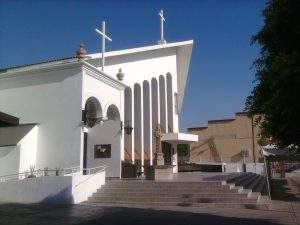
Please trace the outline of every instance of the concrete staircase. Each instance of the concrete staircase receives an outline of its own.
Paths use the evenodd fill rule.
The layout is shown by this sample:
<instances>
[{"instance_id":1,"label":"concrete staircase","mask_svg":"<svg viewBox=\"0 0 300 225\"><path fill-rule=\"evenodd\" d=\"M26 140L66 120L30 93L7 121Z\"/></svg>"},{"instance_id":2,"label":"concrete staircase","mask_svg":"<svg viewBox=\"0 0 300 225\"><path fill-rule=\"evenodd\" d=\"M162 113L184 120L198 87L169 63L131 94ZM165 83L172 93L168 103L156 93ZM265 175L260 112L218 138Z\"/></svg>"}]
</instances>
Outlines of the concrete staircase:
<instances>
[{"instance_id":1,"label":"concrete staircase","mask_svg":"<svg viewBox=\"0 0 300 225\"><path fill-rule=\"evenodd\" d=\"M257 187L259 179L250 174L246 174L239 176L233 176L233 178L228 179L229 184L225 181L199 181L195 182L177 181L162 181L158 182L145 180L107 180L106 184L88 199L88 203L107 205L128 206L179 206L202 207L214 207L249 208L263 208L266 206L258 204L259 195L238 185L246 183L250 186ZM237 187L234 182L238 183ZM255 181L255 185L251 183Z\"/></svg>"},{"instance_id":2,"label":"concrete staircase","mask_svg":"<svg viewBox=\"0 0 300 225\"><path fill-rule=\"evenodd\" d=\"M243 193L248 195L248 197L254 198L258 198L259 201L261 197L265 197L268 196L268 190L267 181L266 177L253 173L244 173L242 174L226 180L226 183L233 186L233 188L238 189L239 189L239 193Z\"/></svg>"}]
</instances>

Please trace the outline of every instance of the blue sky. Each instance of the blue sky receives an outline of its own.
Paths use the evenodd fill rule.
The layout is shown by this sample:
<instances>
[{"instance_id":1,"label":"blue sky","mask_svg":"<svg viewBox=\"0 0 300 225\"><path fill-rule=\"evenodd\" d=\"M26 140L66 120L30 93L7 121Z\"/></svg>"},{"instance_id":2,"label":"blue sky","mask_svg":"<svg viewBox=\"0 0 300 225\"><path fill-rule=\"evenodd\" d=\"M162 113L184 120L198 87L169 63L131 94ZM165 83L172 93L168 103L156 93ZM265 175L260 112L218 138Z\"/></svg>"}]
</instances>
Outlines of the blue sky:
<instances>
[{"instance_id":1,"label":"blue sky","mask_svg":"<svg viewBox=\"0 0 300 225\"><path fill-rule=\"evenodd\" d=\"M261 12L265 5L265 0L191 0L177 1L173 0L143 1L101 1L91 0L87 1L55 0L26 1L0 0L0 68L37 62L48 59L73 56L80 42L84 42L89 53L100 51L99 40L93 29L100 26L102 20L106 20L108 32L114 41L107 46L107 50L116 50L155 44L159 38L159 19L157 15L159 9L163 9L167 21L165 26L166 40L170 42L194 39L194 46L183 107L180 117L180 126L183 131L188 127L206 125L207 120L228 118L233 117L235 112L243 111L245 100L253 87L254 71L250 69L253 61L259 52L259 46L250 46L250 37L259 30L263 23Z\"/></svg>"}]
</instances>

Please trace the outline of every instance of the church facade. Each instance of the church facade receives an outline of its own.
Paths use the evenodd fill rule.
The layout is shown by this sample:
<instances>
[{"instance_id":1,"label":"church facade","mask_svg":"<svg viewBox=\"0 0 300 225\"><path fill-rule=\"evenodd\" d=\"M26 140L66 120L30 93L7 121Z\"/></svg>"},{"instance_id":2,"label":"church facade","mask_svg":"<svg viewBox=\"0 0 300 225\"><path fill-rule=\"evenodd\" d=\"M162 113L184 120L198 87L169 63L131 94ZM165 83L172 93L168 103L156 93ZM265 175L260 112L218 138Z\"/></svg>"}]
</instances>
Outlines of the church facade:
<instances>
[{"instance_id":1,"label":"church facade","mask_svg":"<svg viewBox=\"0 0 300 225\"><path fill-rule=\"evenodd\" d=\"M163 149L165 164L173 165L173 172L177 172L177 144L197 141L197 135L179 133L178 121L183 101L193 43L193 41L183 41L185 42L167 43L131 49L107 52L105 59L105 70L101 71L102 57L100 53L85 55L82 59L72 58L6 69L0 71L0 111L3 115L0 130L0 176L21 173L29 170L33 165L36 169L53 168L67 168L78 167L82 169L91 168L106 165L106 177L121 177L122 163L129 163L139 165L142 171L145 165L153 165L155 161L155 129L159 126L162 132Z\"/></svg>"}]
</instances>

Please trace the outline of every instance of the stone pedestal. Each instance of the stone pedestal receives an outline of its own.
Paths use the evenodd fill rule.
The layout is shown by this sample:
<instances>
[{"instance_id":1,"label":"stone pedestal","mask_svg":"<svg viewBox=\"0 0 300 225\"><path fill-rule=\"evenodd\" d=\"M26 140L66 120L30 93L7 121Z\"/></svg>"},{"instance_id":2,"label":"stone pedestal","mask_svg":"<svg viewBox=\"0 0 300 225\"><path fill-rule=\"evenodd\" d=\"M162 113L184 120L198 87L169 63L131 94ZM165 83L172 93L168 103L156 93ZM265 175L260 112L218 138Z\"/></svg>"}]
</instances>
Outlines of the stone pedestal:
<instances>
[{"instance_id":1,"label":"stone pedestal","mask_svg":"<svg viewBox=\"0 0 300 225\"><path fill-rule=\"evenodd\" d=\"M154 164L156 165L160 165L158 166L164 165L164 160L163 153L156 153L155 161Z\"/></svg>"},{"instance_id":2,"label":"stone pedestal","mask_svg":"<svg viewBox=\"0 0 300 225\"><path fill-rule=\"evenodd\" d=\"M173 166L171 165L155 165L153 166L146 166L145 169L145 175L147 180L172 180L173 178Z\"/></svg>"}]
</instances>

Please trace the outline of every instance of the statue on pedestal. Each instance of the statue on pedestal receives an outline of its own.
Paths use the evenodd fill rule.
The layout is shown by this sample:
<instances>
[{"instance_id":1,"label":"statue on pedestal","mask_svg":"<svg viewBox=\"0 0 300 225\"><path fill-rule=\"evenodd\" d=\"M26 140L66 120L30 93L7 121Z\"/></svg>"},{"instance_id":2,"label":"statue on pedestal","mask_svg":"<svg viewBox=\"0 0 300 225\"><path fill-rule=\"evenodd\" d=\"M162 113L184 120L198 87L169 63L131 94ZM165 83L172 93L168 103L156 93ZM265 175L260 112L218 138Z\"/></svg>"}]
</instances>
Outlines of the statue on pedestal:
<instances>
[{"instance_id":1,"label":"statue on pedestal","mask_svg":"<svg viewBox=\"0 0 300 225\"><path fill-rule=\"evenodd\" d=\"M164 157L163 157L161 141L162 133L161 128L159 123L156 127L155 133L156 143L156 153L155 160L154 164L157 165L164 165Z\"/></svg>"}]
</instances>

